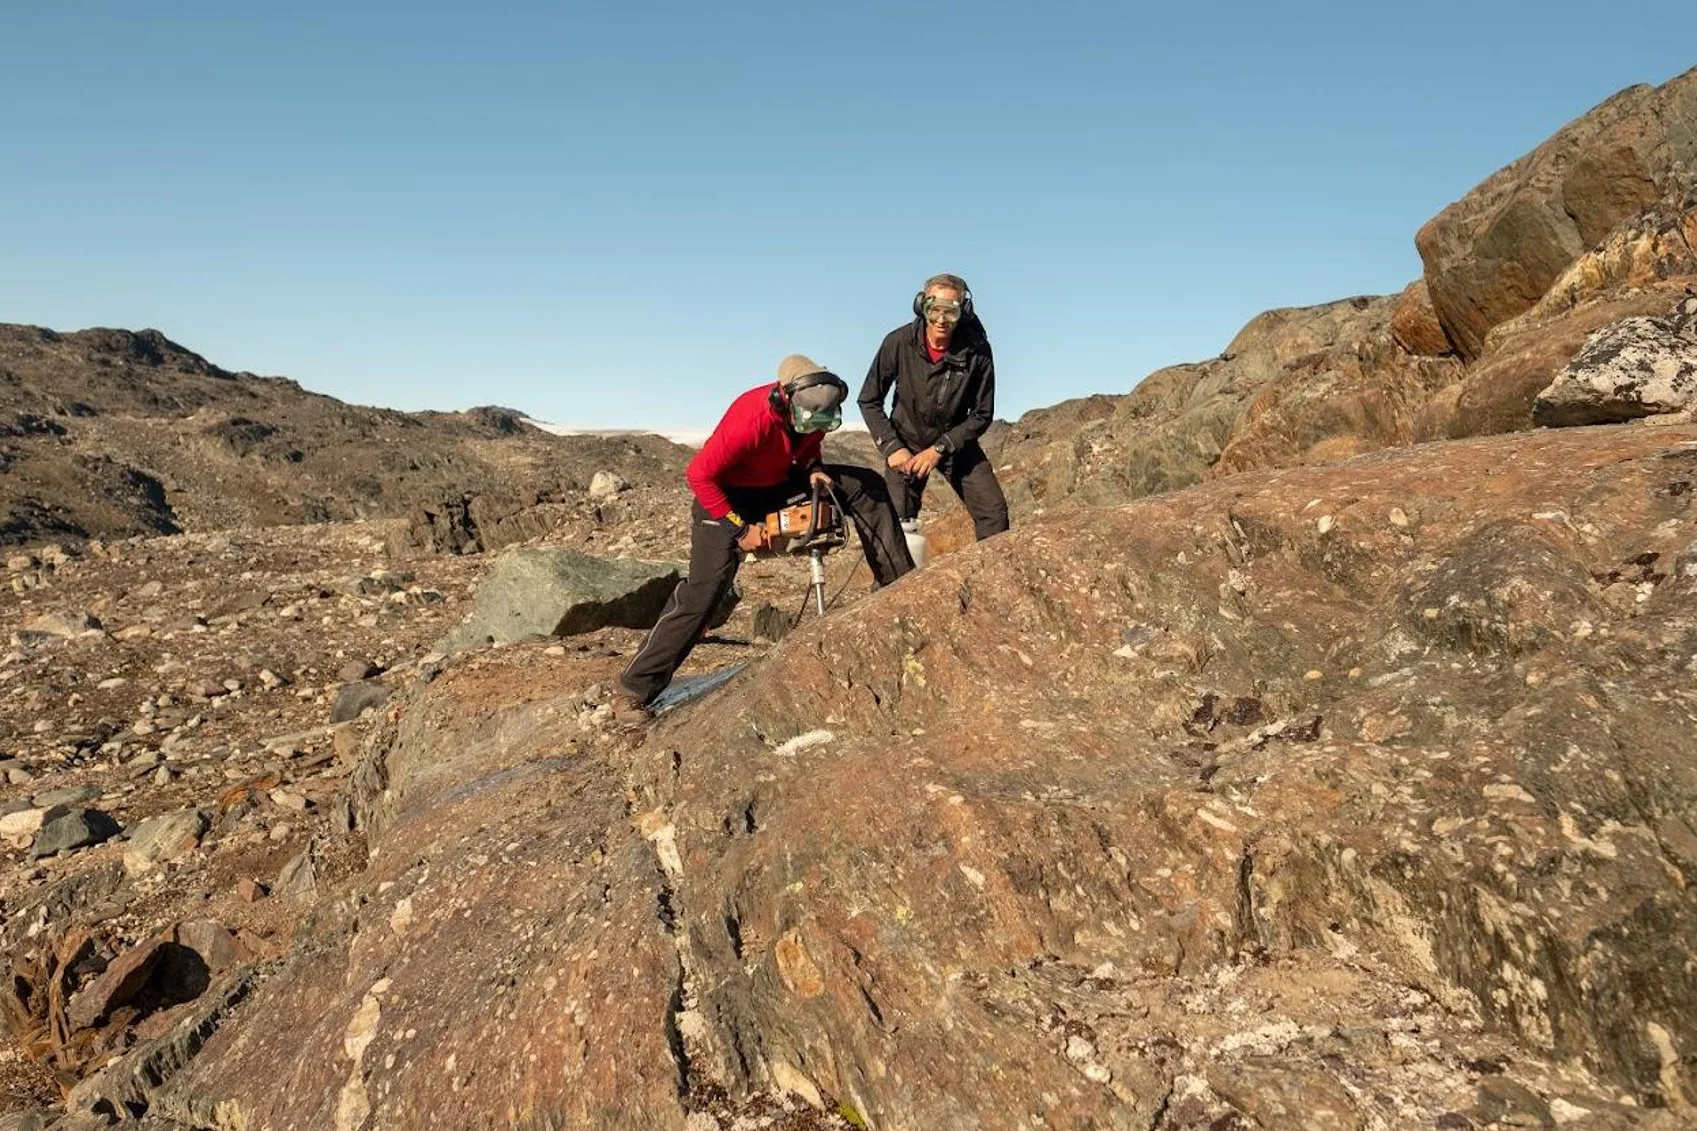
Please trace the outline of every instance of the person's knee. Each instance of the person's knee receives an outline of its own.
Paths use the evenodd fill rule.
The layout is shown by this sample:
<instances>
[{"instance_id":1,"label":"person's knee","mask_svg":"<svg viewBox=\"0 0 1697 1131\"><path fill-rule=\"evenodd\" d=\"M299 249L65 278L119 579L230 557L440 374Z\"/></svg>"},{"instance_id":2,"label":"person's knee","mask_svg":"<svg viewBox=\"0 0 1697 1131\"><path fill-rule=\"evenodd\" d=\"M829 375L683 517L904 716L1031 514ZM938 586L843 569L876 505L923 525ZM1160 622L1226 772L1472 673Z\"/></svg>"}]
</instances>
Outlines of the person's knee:
<instances>
[{"instance_id":1,"label":"person's knee","mask_svg":"<svg viewBox=\"0 0 1697 1131\"><path fill-rule=\"evenodd\" d=\"M967 506L974 519L975 536L980 540L1007 531L1010 525L1008 504L998 485L996 489L973 500Z\"/></svg>"}]
</instances>

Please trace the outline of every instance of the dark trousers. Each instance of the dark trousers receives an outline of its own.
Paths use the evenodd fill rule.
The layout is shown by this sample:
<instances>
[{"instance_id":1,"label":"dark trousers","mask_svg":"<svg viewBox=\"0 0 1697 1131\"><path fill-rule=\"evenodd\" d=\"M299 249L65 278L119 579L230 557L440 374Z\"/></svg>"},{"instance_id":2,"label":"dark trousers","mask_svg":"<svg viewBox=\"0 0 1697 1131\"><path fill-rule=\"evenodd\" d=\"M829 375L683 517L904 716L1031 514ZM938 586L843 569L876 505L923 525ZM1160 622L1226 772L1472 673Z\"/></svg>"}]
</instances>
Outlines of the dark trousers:
<instances>
[{"instance_id":1,"label":"dark trousers","mask_svg":"<svg viewBox=\"0 0 1697 1131\"><path fill-rule=\"evenodd\" d=\"M644 703L652 701L668 684L700 638L712 612L734 579L743 556L736 544L736 531L729 523L712 518L699 502L694 502L689 573L676 587L660 618L619 679L624 690ZM825 468L855 529L877 583L886 586L914 567L883 480L874 472L857 467L830 465ZM808 488L805 479L770 488L727 491L734 509L748 521L756 522Z\"/></svg>"},{"instance_id":2,"label":"dark trousers","mask_svg":"<svg viewBox=\"0 0 1697 1131\"><path fill-rule=\"evenodd\" d=\"M990 461L978 444L974 442L943 458L932 475L940 474L946 479L973 519L976 539L981 540L1009 529L1008 505ZM884 477L898 516L904 522L916 519L929 478L917 479L886 467Z\"/></svg>"}]
</instances>

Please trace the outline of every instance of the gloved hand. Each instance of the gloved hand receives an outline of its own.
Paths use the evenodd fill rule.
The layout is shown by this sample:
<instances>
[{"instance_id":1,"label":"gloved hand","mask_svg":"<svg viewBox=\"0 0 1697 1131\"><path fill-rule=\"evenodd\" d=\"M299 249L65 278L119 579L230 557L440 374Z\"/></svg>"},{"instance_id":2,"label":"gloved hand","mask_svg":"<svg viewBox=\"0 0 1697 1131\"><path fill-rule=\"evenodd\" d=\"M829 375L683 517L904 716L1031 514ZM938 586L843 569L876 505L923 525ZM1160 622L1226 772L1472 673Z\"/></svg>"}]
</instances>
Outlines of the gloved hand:
<instances>
[{"instance_id":1,"label":"gloved hand","mask_svg":"<svg viewBox=\"0 0 1697 1131\"><path fill-rule=\"evenodd\" d=\"M744 552L756 552L767 547L768 543L764 526L759 524L748 524L737 538L737 547Z\"/></svg>"}]
</instances>

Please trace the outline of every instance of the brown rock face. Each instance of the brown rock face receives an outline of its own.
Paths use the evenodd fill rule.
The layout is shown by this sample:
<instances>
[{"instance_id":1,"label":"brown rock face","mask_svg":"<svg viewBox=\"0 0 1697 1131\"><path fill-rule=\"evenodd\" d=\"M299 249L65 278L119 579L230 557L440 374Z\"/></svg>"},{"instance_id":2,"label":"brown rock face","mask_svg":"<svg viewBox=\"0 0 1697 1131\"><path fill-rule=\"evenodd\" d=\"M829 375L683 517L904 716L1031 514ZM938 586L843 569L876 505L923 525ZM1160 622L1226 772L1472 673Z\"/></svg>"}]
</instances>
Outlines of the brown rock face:
<instances>
[{"instance_id":1,"label":"brown rock face","mask_svg":"<svg viewBox=\"0 0 1697 1131\"><path fill-rule=\"evenodd\" d=\"M1218 359L1156 371L1127 396L1095 396L1027 414L994 451L1016 514L1061 502L1111 503L1201 482L1243 432L1281 433L1278 439L1251 439L1247 445L1281 450L1288 462L1300 462L1309 448L1336 436L1337 427L1354 428L1350 412L1320 408L1321 419L1307 418L1290 397L1277 412L1268 406L1256 420L1245 415L1260 393L1295 372L1326 372L1334 363L1359 370L1358 343L1377 334L1387 344L1392 299L1359 297L1325 305L1263 312L1243 328Z\"/></svg>"},{"instance_id":2,"label":"brown rock face","mask_svg":"<svg viewBox=\"0 0 1697 1131\"><path fill-rule=\"evenodd\" d=\"M1417 356L1440 357L1452 354L1454 350L1438 317L1425 281L1421 279L1411 283L1398 297L1391 319L1391 332L1396 341L1408 352Z\"/></svg>"},{"instance_id":3,"label":"brown rock face","mask_svg":"<svg viewBox=\"0 0 1697 1131\"><path fill-rule=\"evenodd\" d=\"M1333 466L1259 473L1114 508L1060 512L959 552L789 637L773 656L712 698L660 721L639 747L587 737L577 724L576 660L519 681L495 652L409 692L393 739L362 766L358 791L372 862L316 914L290 963L215 1029L197 1059L144 1093L150 1115L223 1128L572 1126L678 1128L718 1097L781 1091L875 1127L1460 1126L1475 1112L1602 1111L1622 1092L1637 1098L1639 1126L1676 1127L1696 1083L1680 1050L1697 1047L1696 769L1690 740L1697 631L1697 427L1551 431L1376 455ZM1512 1084L1478 1087L1512 1063Z\"/></svg>"},{"instance_id":4,"label":"brown rock face","mask_svg":"<svg viewBox=\"0 0 1697 1131\"><path fill-rule=\"evenodd\" d=\"M1621 92L1567 126L1527 156L1506 167L1423 226L1416 237L1432 301L1448 337L1469 361L1484 354L1488 331L1534 306L1573 263L1618 226L1659 201L1681 199L1692 189L1693 159L1697 157L1697 73L1694 69L1658 88L1636 86Z\"/></svg>"}]
</instances>

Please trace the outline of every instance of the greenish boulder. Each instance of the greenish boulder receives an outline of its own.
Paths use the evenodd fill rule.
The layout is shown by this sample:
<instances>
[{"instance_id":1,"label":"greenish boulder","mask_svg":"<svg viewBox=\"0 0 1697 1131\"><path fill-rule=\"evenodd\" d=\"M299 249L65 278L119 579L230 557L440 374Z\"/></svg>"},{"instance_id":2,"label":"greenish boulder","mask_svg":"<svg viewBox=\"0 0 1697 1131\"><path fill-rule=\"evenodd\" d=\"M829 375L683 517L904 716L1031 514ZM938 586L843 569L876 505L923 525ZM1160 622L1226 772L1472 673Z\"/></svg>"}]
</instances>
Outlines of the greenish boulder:
<instances>
[{"instance_id":1,"label":"greenish boulder","mask_svg":"<svg viewBox=\"0 0 1697 1131\"><path fill-rule=\"evenodd\" d=\"M470 616L436 644L436 650L449 654L484 643L510 643L531 635L568 636L610 627L648 629L655 623L687 567L680 563L622 558L607 560L559 547L527 547L502 554L479 587ZM716 626L727 619L736 601L734 591L726 596L711 623Z\"/></svg>"}]
</instances>

